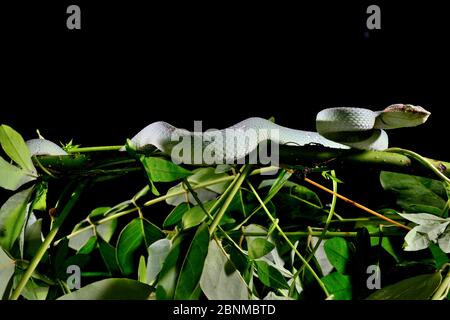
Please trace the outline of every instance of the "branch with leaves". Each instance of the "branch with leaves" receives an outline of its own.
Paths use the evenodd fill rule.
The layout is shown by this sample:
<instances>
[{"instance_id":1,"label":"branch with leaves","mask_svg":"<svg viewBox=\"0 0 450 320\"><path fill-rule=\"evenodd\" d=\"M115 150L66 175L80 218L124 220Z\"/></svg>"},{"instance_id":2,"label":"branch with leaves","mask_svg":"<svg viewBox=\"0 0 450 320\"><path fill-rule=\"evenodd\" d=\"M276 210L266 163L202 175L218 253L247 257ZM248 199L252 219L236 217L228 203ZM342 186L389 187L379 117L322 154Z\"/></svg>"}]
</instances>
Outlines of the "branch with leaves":
<instances>
[{"instance_id":1,"label":"branch with leaves","mask_svg":"<svg viewBox=\"0 0 450 320\"><path fill-rule=\"evenodd\" d=\"M90 147L66 146L67 156L31 156L20 134L4 124L0 129L0 140L4 153L0 159L0 184L8 198L0 209L0 297L7 299L265 299L392 299L399 298L446 299L448 294L449 233L448 220L449 200L448 163L427 159L411 151L393 149L382 152L345 150L326 150L316 146L302 147L280 146L281 167L275 175L261 175L275 171L273 167L242 165L200 167L176 165L161 155L118 152L119 147ZM396 200L373 210L338 193L339 178L329 171L348 167L387 170L380 173L381 187ZM383 276L399 269L406 272L411 264L421 266L430 272L405 279L393 278L380 291L376 285L368 289L368 270L374 266L381 268L376 275ZM102 191L100 181L124 190L125 199L112 199L100 207L91 207L83 195ZM141 180L144 176L147 182L138 192L126 191L118 177ZM427 250L432 259L412 258L405 251ZM316 194L317 187L332 195L324 198ZM414 289L417 283L423 284L420 292Z\"/></svg>"}]
</instances>

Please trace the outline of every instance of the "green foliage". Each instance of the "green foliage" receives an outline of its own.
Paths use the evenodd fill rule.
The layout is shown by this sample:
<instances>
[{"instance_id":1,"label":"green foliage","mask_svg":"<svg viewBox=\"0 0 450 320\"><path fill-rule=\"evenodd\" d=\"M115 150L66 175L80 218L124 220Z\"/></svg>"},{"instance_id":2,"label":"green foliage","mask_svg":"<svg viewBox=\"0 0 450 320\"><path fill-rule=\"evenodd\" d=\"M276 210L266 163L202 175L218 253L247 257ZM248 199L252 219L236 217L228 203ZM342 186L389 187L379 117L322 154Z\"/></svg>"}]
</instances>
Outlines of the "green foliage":
<instances>
[{"instance_id":1,"label":"green foliage","mask_svg":"<svg viewBox=\"0 0 450 320\"><path fill-rule=\"evenodd\" d=\"M203 269L203 265L207 255L209 240L209 232L207 224L202 224L197 230L194 236L184 259L177 282L174 295L174 299L179 299L183 300L190 299L194 299L198 298L196 289L199 284L200 279Z\"/></svg>"},{"instance_id":2,"label":"green foliage","mask_svg":"<svg viewBox=\"0 0 450 320\"><path fill-rule=\"evenodd\" d=\"M397 205L406 212L415 213L424 212L440 216L443 214L443 210L448 199L445 186L442 182L432 179L399 173L382 171L380 175L381 184L385 190L395 195Z\"/></svg>"},{"instance_id":3,"label":"green foliage","mask_svg":"<svg viewBox=\"0 0 450 320\"><path fill-rule=\"evenodd\" d=\"M134 270L133 255L138 248L142 245L149 246L154 242L164 236L159 228L145 219L139 218L135 218L121 231L117 243L116 255L119 268L124 275L128 275L132 274Z\"/></svg>"},{"instance_id":4,"label":"green foliage","mask_svg":"<svg viewBox=\"0 0 450 320\"><path fill-rule=\"evenodd\" d=\"M147 173L150 180L154 182L171 182L188 176L193 173L187 170L182 167L175 164L170 161L161 158L151 157L142 157L141 160Z\"/></svg>"},{"instance_id":5,"label":"green foliage","mask_svg":"<svg viewBox=\"0 0 450 320\"><path fill-rule=\"evenodd\" d=\"M395 284L387 286L386 287L376 291L367 298L369 300L420 300L429 299L436 290L442 281L442 277L440 272L436 272L434 273L417 276L403 280Z\"/></svg>"},{"instance_id":6,"label":"green foliage","mask_svg":"<svg viewBox=\"0 0 450 320\"><path fill-rule=\"evenodd\" d=\"M13 276L15 271L15 264L13 260L8 256L4 250L0 247L0 298L4 297L6 291L8 287L9 283Z\"/></svg>"},{"instance_id":7,"label":"green foliage","mask_svg":"<svg viewBox=\"0 0 450 320\"><path fill-rule=\"evenodd\" d=\"M351 280L350 276L342 274L338 272L334 272L322 278L322 280L325 284L327 288L332 295L334 300L352 300L352 287Z\"/></svg>"},{"instance_id":8,"label":"green foliage","mask_svg":"<svg viewBox=\"0 0 450 320\"><path fill-rule=\"evenodd\" d=\"M6 250L10 250L17 239L26 220L26 213L29 200L33 191L34 187L18 192L11 196L0 208L0 246Z\"/></svg>"},{"instance_id":9,"label":"green foliage","mask_svg":"<svg viewBox=\"0 0 450 320\"><path fill-rule=\"evenodd\" d=\"M250 258L252 259L256 259L264 256L274 249L275 247L272 243L262 238L254 238L248 245L248 253Z\"/></svg>"},{"instance_id":10,"label":"green foliage","mask_svg":"<svg viewBox=\"0 0 450 320\"><path fill-rule=\"evenodd\" d=\"M31 158L22 137L10 127L3 125L0 129L0 142L8 161L0 157L0 185L6 193L0 209L0 298L33 300L56 299L207 299L234 300L265 299L289 300L296 299L327 299L345 300L365 298L374 299L429 299L435 295L444 295L449 285L447 266L450 260L449 187L446 182L391 172L381 172L380 179L385 195L392 195L392 203L382 196L374 209L412 228L408 232L338 201L334 217L329 210L332 196L320 193L288 170L282 169L274 176L259 175L265 168L234 165L195 168L176 164L155 154L142 154L128 146L128 155L111 153L112 159L92 153L89 165L64 171L64 161L55 169ZM130 190L131 184L117 184L115 178L129 171L139 171L148 183L138 191ZM368 265L380 266L382 289L365 294ZM321 174L311 173L308 177L331 188L331 180L342 182L327 172ZM392 272L419 265L439 271L424 275L414 270L406 276ZM122 193L118 196L101 197L105 184L103 180ZM74 266L79 268L81 289L72 288L69 284L78 276L67 271ZM311 252L312 244L322 237L323 242L316 253ZM89 197L83 198L77 190L86 184ZM364 247L359 241L357 230L364 230ZM331 220L326 233L322 234L328 214ZM352 180L343 179L348 187ZM371 186L363 186L368 193Z\"/></svg>"},{"instance_id":11,"label":"green foliage","mask_svg":"<svg viewBox=\"0 0 450 320\"><path fill-rule=\"evenodd\" d=\"M151 287L138 281L129 279L119 278L110 278L89 284L78 290L60 297L59 300L141 300L148 299L152 291Z\"/></svg>"},{"instance_id":12,"label":"green foliage","mask_svg":"<svg viewBox=\"0 0 450 320\"><path fill-rule=\"evenodd\" d=\"M340 273L345 273L348 263L349 263L350 253L346 240L342 238L333 238L326 241L324 245L325 251L330 262L336 269Z\"/></svg>"},{"instance_id":13,"label":"green foliage","mask_svg":"<svg viewBox=\"0 0 450 320\"><path fill-rule=\"evenodd\" d=\"M431 214L422 213L408 214L398 214L402 217L417 224L406 236L405 239L406 245L405 250L410 251L415 251L427 248L429 247L431 243L437 243L442 251L446 253L450 253L450 228L448 228L450 222L450 218L441 218Z\"/></svg>"},{"instance_id":14,"label":"green foliage","mask_svg":"<svg viewBox=\"0 0 450 320\"><path fill-rule=\"evenodd\" d=\"M0 142L3 149L8 156L17 164L23 169L31 173L35 173L35 169L32 161L30 153L21 135L14 130L10 127L6 125L0 125Z\"/></svg>"},{"instance_id":15,"label":"green foliage","mask_svg":"<svg viewBox=\"0 0 450 320\"><path fill-rule=\"evenodd\" d=\"M250 298L247 284L226 253L220 243L212 239L209 244L208 254L204 266L204 271L202 274L200 281L200 287L208 299L215 300L245 300Z\"/></svg>"},{"instance_id":16,"label":"green foliage","mask_svg":"<svg viewBox=\"0 0 450 320\"><path fill-rule=\"evenodd\" d=\"M25 184L36 179L37 173L32 161L30 153L21 135L7 125L0 125L0 143L3 149L13 162L15 162L19 167L16 166L9 163L0 156L0 187L14 191Z\"/></svg>"},{"instance_id":17,"label":"green foliage","mask_svg":"<svg viewBox=\"0 0 450 320\"><path fill-rule=\"evenodd\" d=\"M283 276L280 271L275 268L264 261L260 261L256 260L255 264L258 276L262 283L267 286L271 288L278 289L289 289L289 286L286 280Z\"/></svg>"}]
</instances>

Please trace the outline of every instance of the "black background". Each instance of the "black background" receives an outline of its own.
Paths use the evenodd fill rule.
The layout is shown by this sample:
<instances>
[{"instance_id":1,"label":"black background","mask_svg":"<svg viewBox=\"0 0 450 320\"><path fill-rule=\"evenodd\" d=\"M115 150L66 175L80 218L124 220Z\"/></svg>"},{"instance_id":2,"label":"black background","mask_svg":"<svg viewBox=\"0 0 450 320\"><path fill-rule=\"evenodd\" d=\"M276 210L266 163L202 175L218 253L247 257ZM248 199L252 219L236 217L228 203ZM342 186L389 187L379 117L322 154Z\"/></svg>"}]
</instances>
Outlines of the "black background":
<instances>
[{"instance_id":1,"label":"black background","mask_svg":"<svg viewBox=\"0 0 450 320\"><path fill-rule=\"evenodd\" d=\"M418 128L391 131L391 145L405 147L435 158L450 159L446 150L446 124L448 61L448 27L445 8L437 2L353 2L345 1L305 3L246 2L160 2L153 4L119 1L74 1L42 1L2 6L2 75L0 121L18 129L26 138L35 137L36 128L48 139L65 142L71 139L84 146L121 144L143 127L156 120L164 120L191 130L194 120L204 120L203 129L224 127L250 116L274 117L279 124L313 131L315 113L325 107L344 106L367 107L377 110L398 102L421 105L433 113L427 124ZM69 4L80 4L82 30L66 29L66 9ZM367 9L368 4L378 4L381 9L381 30L366 30Z\"/></svg>"}]
</instances>

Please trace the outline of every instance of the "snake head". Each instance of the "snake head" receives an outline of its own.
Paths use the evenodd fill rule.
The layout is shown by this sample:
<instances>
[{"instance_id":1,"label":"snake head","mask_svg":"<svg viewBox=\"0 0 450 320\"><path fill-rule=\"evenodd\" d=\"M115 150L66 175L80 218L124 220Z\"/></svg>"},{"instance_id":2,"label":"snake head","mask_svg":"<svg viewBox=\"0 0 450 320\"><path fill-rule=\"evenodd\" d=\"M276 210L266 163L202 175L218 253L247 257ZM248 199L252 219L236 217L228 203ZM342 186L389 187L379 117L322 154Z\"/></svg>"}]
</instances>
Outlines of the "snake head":
<instances>
[{"instance_id":1,"label":"snake head","mask_svg":"<svg viewBox=\"0 0 450 320\"><path fill-rule=\"evenodd\" d=\"M389 106L379 113L376 119L375 128L384 129L391 129L405 127L412 127L417 126L426 122L431 113L422 107L409 104L394 104Z\"/></svg>"}]
</instances>

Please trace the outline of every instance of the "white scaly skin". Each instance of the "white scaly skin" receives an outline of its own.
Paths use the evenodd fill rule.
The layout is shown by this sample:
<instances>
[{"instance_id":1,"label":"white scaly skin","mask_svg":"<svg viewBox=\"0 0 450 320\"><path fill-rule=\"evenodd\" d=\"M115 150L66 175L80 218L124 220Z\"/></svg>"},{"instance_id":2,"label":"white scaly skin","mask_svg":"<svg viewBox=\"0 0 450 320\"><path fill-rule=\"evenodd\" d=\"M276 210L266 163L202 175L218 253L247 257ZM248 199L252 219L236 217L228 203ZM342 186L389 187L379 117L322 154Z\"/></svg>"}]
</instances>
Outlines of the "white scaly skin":
<instances>
[{"instance_id":1,"label":"white scaly skin","mask_svg":"<svg viewBox=\"0 0 450 320\"><path fill-rule=\"evenodd\" d=\"M65 155L69 154L56 144L51 141L44 139L32 139L25 142L32 156L37 155L47 155L54 156Z\"/></svg>"},{"instance_id":2,"label":"white scaly skin","mask_svg":"<svg viewBox=\"0 0 450 320\"><path fill-rule=\"evenodd\" d=\"M167 155L171 155L172 159L182 162L183 158L177 159L172 152L180 140L172 137L191 137L193 148L197 143L203 150L214 149L215 158L220 162L230 163L234 160L242 158L257 148L258 144L268 139L279 144L289 144L302 146L310 144L318 144L326 147L344 149L354 148L364 150L383 150L388 148L388 137L384 129L391 129L416 126L425 122L431 114L422 107L404 104L394 104L381 111L374 111L362 108L352 108L346 107L325 109L319 112L316 119L316 126L317 132L302 131L281 126L262 118L248 118L226 129L207 131L203 133L193 132L177 128L165 122L154 122L143 129L131 139L131 144L138 150L150 146L154 146ZM257 138L250 143L245 143L236 145L232 143L219 143L220 148L215 148L214 142L221 140L226 141L227 133L234 131L237 138L249 129L258 133ZM270 129L278 129L278 136L269 136Z\"/></svg>"}]
</instances>

